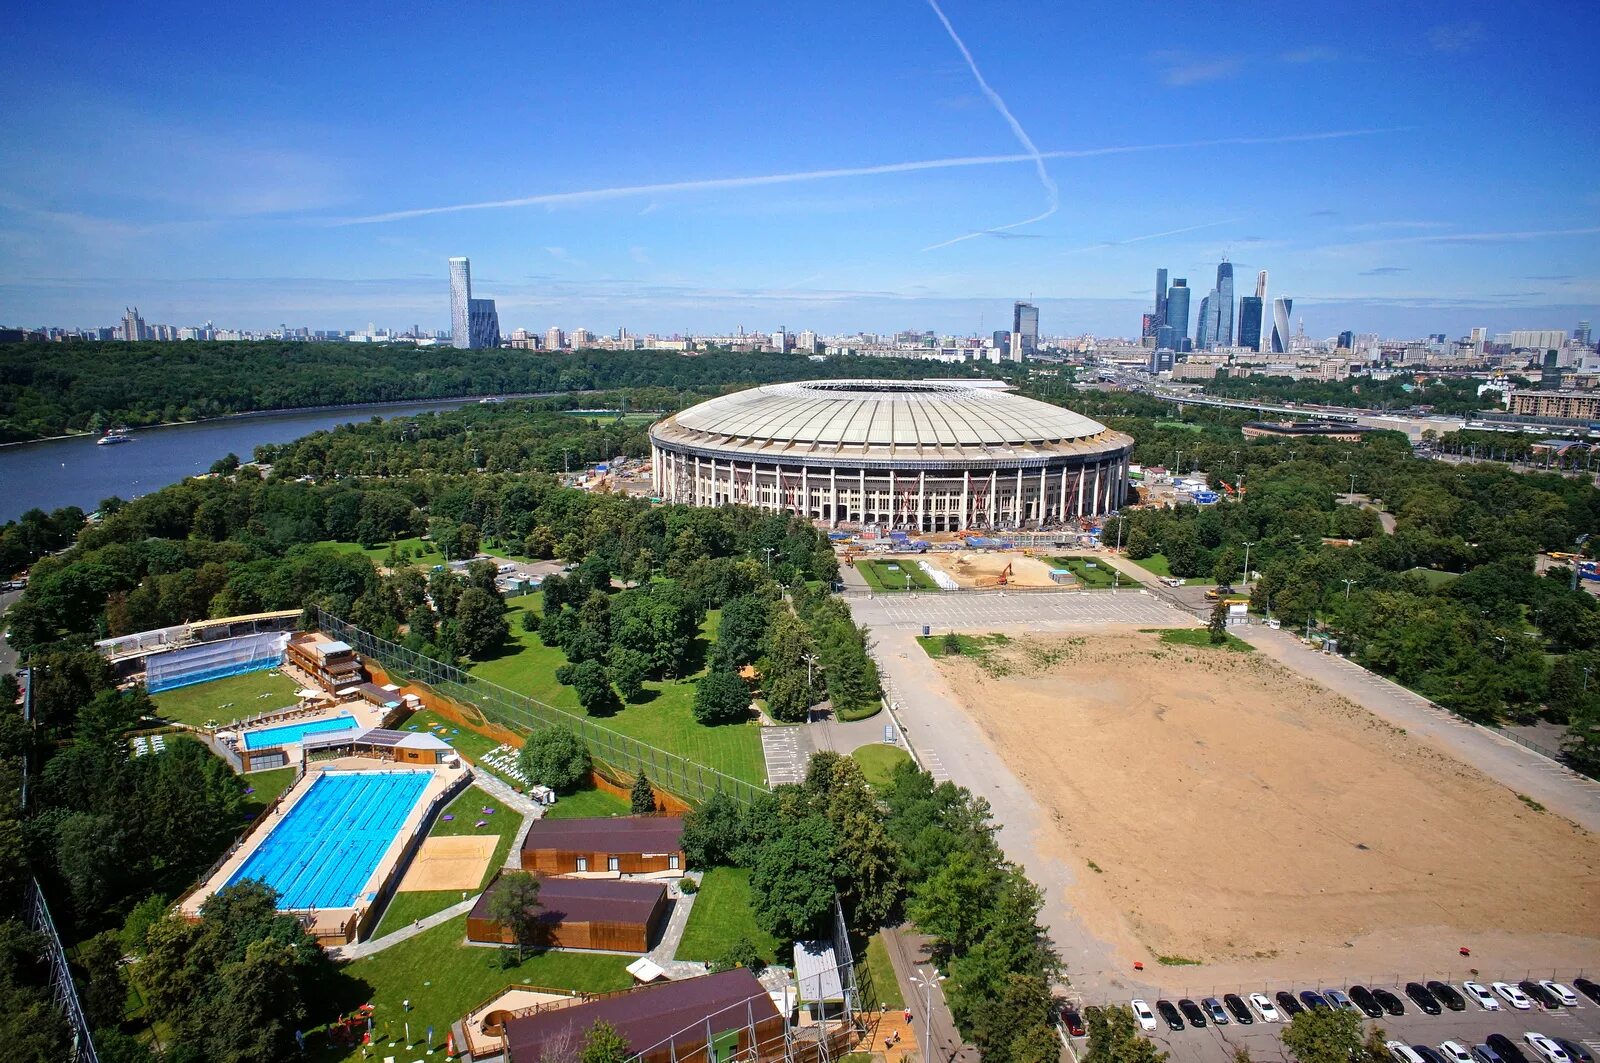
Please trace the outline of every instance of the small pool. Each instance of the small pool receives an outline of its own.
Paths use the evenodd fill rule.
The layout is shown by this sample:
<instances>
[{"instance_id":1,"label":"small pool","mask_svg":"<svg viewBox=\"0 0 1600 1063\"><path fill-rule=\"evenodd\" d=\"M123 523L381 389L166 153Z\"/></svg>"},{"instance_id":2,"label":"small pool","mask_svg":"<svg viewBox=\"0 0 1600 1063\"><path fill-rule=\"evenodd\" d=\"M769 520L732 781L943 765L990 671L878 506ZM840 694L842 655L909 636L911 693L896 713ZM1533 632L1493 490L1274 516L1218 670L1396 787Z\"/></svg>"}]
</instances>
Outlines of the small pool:
<instances>
[{"instance_id":1,"label":"small pool","mask_svg":"<svg viewBox=\"0 0 1600 1063\"><path fill-rule=\"evenodd\" d=\"M300 742L307 735L357 729L358 724L354 717L346 714L335 717L284 725L243 732L244 747L249 750L277 747Z\"/></svg>"}]
</instances>

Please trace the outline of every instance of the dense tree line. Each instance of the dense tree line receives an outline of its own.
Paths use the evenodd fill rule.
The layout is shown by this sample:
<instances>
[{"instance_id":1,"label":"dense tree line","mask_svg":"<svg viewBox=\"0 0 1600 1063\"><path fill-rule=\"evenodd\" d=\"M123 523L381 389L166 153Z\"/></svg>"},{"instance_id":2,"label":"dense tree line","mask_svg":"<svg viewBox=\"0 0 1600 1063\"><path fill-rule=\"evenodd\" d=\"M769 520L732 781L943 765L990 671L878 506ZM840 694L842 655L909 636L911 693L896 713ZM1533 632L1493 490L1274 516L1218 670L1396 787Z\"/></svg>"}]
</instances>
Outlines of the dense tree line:
<instances>
[{"instance_id":1,"label":"dense tree line","mask_svg":"<svg viewBox=\"0 0 1600 1063\"><path fill-rule=\"evenodd\" d=\"M1483 381L1473 378L1450 378L1402 372L1381 380L1364 377L1352 377L1338 381L1297 380L1291 377L1252 374L1244 377L1219 377L1202 385L1205 392L1219 397L1277 403L1331 405L1364 409L1393 410L1426 407L1443 414L1469 414L1498 405L1497 395L1492 393L1486 400L1477 393ZM1528 381L1517 379L1519 385L1527 385Z\"/></svg>"},{"instance_id":2,"label":"dense tree line","mask_svg":"<svg viewBox=\"0 0 1600 1063\"><path fill-rule=\"evenodd\" d=\"M541 352L509 349L462 350L446 345L422 347L326 342L179 342L20 344L0 345L0 442L27 440L70 432L95 431L114 425L144 426L251 411L498 394L587 391L624 388L717 389L815 377L875 376L901 378L929 376L931 363L902 359L839 357L814 361L802 354L710 352L691 356L662 351L609 351ZM969 369L939 365L935 375L961 374Z\"/></svg>"},{"instance_id":3,"label":"dense tree line","mask_svg":"<svg viewBox=\"0 0 1600 1063\"><path fill-rule=\"evenodd\" d=\"M33 509L23 514L19 520L9 521L0 529L0 577L22 571L35 560L71 545L84 523L85 515L79 507L68 506L59 508L47 514L43 510Z\"/></svg>"}]
</instances>

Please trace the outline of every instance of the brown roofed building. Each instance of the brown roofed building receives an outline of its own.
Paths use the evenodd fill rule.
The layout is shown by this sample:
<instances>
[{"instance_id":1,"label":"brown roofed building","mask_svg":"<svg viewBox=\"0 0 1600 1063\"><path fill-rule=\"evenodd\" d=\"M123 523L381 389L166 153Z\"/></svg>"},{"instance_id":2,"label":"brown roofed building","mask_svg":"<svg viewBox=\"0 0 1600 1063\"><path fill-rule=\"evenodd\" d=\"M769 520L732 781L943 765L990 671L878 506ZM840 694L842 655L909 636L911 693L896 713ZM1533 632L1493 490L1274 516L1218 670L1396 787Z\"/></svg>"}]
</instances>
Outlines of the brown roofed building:
<instances>
[{"instance_id":1,"label":"brown roofed building","mask_svg":"<svg viewBox=\"0 0 1600 1063\"><path fill-rule=\"evenodd\" d=\"M680 873L685 865L681 845L682 817L671 815L584 818L561 820L539 819L531 825L522 846L520 867L524 870L548 875Z\"/></svg>"},{"instance_id":2,"label":"brown roofed building","mask_svg":"<svg viewBox=\"0 0 1600 1063\"><path fill-rule=\"evenodd\" d=\"M538 1063L550 1051L561 1044L579 1044L595 1023L604 1021L616 1028L640 1063L741 1058L764 1062L784 1059L784 1021L764 988L747 968L739 969L653 985L577 1005L507 1020L504 1027L509 1063ZM706 1052L709 1033L711 1052Z\"/></svg>"},{"instance_id":3,"label":"brown roofed building","mask_svg":"<svg viewBox=\"0 0 1600 1063\"><path fill-rule=\"evenodd\" d=\"M317 632L295 634L286 647L287 661L306 672L325 690L331 693L339 689L365 682L368 678L360 658L348 644L327 637Z\"/></svg>"},{"instance_id":4,"label":"brown roofed building","mask_svg":"<svg viewBox=\"0 0 1600 1063\"><path fill-rule=\"evenodd\" d=\"M538 938L531 943L541 947L591 949L643 953L649 950L649 942L667 911L667 889L663 883L613 880L540 877ZM491 899L499 883L498 878L477 900L467 918L467 939L482 943L514 943L509 930L490 917Z\"/></svg>"}]
</instances>

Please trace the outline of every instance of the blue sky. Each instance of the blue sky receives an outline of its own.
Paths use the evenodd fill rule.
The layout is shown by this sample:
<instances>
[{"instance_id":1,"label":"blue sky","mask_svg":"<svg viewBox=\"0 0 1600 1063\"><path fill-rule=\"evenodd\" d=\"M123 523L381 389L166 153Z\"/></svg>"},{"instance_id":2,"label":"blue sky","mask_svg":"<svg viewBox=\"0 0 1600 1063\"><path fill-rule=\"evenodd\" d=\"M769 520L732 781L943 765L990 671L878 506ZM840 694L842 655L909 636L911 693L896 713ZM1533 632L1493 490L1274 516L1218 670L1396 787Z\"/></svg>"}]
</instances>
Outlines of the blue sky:
<instances>
[{"instance_id":1,"label":"blue sky","mask_svg":"<svg viewBox=\"0 0 1600 1063\"><path fill-rule=\"evenodd\" d=\"M448 328L445 258L471 256L477 295L498 299L503 327L644 331L978 329L1002 324L1013 298L1034 296L1046 334L1132 334L1162 265L1205 294L1221 254L1234 260L1241 295L1264 267L1315 336L1346 328L1395 334L1553 326L1600 317L1600 79L1592 58L1600 7L1591 3L1232 5L939 0L953 34L928 0L780 5L737 3L189 5L137 5L31 4L8 12L7 76L0 94L0 322L108 325L133 301L151 321Z\"/></svg>"}]
</instances>

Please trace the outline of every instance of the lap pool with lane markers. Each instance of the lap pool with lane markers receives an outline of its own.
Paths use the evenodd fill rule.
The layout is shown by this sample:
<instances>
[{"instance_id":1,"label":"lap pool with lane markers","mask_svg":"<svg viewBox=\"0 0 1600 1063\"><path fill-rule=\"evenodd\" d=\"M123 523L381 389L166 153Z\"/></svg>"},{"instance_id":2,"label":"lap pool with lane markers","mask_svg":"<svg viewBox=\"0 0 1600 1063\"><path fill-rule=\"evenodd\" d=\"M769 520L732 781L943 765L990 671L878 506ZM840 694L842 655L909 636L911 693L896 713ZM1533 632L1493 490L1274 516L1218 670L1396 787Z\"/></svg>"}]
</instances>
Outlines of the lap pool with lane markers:
<instances>
[{"instance_id":1,"label":"lap pool with lane markers","mask_svg":"<svg viewBox=\"0 0 1600 1063\"><path fill-rule=\"evenodd\" d=\"M243 733L243 738L246 749L251 750L281 746L301 742L306 735L337 732L356 729L358 725L354 717L346 714L337 717L292 724L286 724Z\"/></svg>"},{"instance_id":2,"label":"lap pool with lane markers","mask_svg":"<svg viewBox=\"0 0 1600 1063\"><path fill-rule=\"evenodd\" d=\"M279 909L326 909L351 907L360 900L360 893L432 778L429 771L361 771L322 774L230 879L228 885L246 879L260 879L279 893Z\"/></svg>"}]
</instances>

